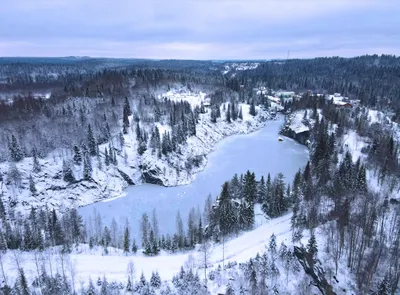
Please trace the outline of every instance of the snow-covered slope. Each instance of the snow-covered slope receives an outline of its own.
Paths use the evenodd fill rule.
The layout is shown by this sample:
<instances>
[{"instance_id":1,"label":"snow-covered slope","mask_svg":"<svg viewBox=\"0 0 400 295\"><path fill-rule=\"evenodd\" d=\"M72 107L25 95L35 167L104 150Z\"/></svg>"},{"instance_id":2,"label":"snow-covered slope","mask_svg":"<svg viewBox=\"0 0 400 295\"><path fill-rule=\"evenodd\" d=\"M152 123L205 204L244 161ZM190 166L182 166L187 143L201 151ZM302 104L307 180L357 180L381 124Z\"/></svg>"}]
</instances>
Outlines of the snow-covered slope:
<instances>
[{"instance_id":1,"label":"snow-covered slope","mask_svg":"<svg viewBox=\"0 0 400 295\"><path fill-rule=\"evenodd\" d=\"M204 253L200 247L188 252L172 254L163 252L153 257L145 256L139 251L135 254L125 254L119 249L109 248L106 256L102 247L89 249L88 245L81 244L73 247L73 254L59 254L59 249L51 249L44 252L17 252L9 251L2 258L2 262L9 281L13 283L19 274L18 267L23 267L28 282L32 282L37 275L37 267L44 265L47 273L65 273L68 281L72 280L71 274L74 274L74 286L87 286L90 280L96 282L98 278L119 284L124 288L129 274L127 270L129 264L134 265L133 280L139 282L142 272L147 280L151 277L152 273L157 271L161 276L164 286L169 285L173 288L171 281L174 275L178 274L182 266L185 271L191 271L198 274L202 282L204 281ZM260 255L267 255L268 273L272 263L277 271L273 277L270 273L264 278L268 288L276 288L280 294L297 294L299 286L309 291L301 294L316 294L317 290L312 286L310 278L292 256L288 266L282 251L283 247L288 251L293 252L291 225L291 213L279 217L266 221L261 225L253 230L231 239L222 244L213 244L208 247L207 279L207 290L212 294L224 293L228 284L233 286L237 290L243 285L246 289L250 284L246 272L241 265L248 264L250 259L259 261ZM327 252L324 238L323 227L316 229L319 262L326 272L325 276L328 280L337 294L350 294L345 290L354 290L354 281L347 269L345 259L340 260L337 273L333 280L334 268L332 254ZM275 255L270 251L270 243L272 234L276 239ZM306 244L309 237L308 233L304 231L304 236L300 244ZM224 270L221 265L226 265Z\"/></svg>"},{"instance_id":2,"label":"snow-covered slope","mask_svg":"<svg viewBox=\"0 0 400 295\"><path fill-rule=\"evenodd\" d=\"M76 165L72 167L74 176L77 181L71 184L64 181L62 175L62 166L63 160L72 159L72 151L59 150L54 152L45 159L38 159L41 167L41 172L33 172L33 158L26 158L14 166L19 171L18 175L13 174L13 163L0 163L0 170L4 179L0 182L0 186L6 206L11 204L19 210L33 206L44 206L55 207L60 209L86 205L104 199L121 196L129 181L139 185L144 181L170 186L189 184L193 179L195 174L202 170L206 164L206 156L217 142L230 135L255 131L263 126L265 121L270 117L268 112L257 107L257 113L255 117L249 115L249 105L241 104L243 112L243 120L239 120L229 123L225 121L224 109L221 105L221 116L216 123L211 123L210 112L201 115L196 128L196 136L189 137L185 145L181 145L178 152L160 158L150 148L140 157L137 152L137 143L134 123L123 139L124 143L120 147L120 140L115 140L114 147L117 153L118 165L111 165L107 167L104 163L104 149L109 147L109 143L99 146L100 156L92 158L92 181L84 181L83 176L83 167ZM31 193L29 179L31 174L37 193ZM198 166L186 165L191 159L195 158L200 159ZM161 132L170 126L159 125Z\"/></svg>"},{"instance_id":3,"label":"snow-covered slope","mask_svg":"<svg viewBox=\"0 0 400 295\"><path fill-rule=\"evenodd\" d=\"M130 261L133 261L136 270L135 275L137 281L143 271L146 278L150 278L152 271L158 271L163 280L171 280L172 278L188 260L191 260L195 268L200 270L202 265L201 258L202 252L198 249L184 253L171 254L165 253L153 257L145 256L139 252L135 255L124 255L121 250L109 248L109 255L102 255L103 249L101 247L90 250L87 245L81 245L75 247L73 253L68 255L68 259L74 264L76 272L76 284L82 281L87 283L91 277L94 280L105 275L109 281L126 282L127 266ZM225 263L234 262L245 262L250 258L264 251L270 237L274 233L277 237L279 243L283 241L288 244L291 236L290 227L290 219L291 213L286 215L269 221L255 229L225 243L224 247L225 259ZM26 274L29 281L33 280L36 275L35 259L33 253L25 252L19 252L19 256ZM209 271L217 268L220 263L222 266L222 244L211 246L209 264ZM17 276L18 271L14 262L13 252L8 251L3 261L6 267L6 271L9 276ZM55 270L60 265L52 259L52 266ZM46 264L46 268L50 268L49 261ZM57 252L55 248L53 252Z\"/></svg>"}]
</instances>

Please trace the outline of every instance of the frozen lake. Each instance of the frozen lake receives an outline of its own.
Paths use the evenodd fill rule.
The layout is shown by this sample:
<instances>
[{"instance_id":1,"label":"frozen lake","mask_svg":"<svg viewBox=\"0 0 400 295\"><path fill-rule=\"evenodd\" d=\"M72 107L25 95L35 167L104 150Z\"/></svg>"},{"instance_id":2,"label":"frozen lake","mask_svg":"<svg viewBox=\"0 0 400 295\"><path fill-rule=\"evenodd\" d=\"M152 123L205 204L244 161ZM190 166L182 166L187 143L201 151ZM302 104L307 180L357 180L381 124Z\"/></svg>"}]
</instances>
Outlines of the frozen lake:
<instances>
[{"instance_id":1,"label":"frozen lake","mask_svg":"<svg viewBox=\"0 0 400 295\"><path fill-rule=\"evenodd\" d=\"M193 207L199 206L202 212L205 200L210 193L214 197L219 194L223 182L232 178L235 173L241 174L248 170L255 172L257 179L270 173L272 177L281 171L288 181L292 182L293 176L300 168L304 167L308 159L308 151L306 147L284 136L284 141L278 142L279 127L283 124L283 116L279 116L277 121L268 121L265 127L258 131L247 135L237 135L226 138L216 145L214 151L208 157L208 162L205 169L197 175L194 181L189 185L173 187L165 187L149 184L127 187L126 196L111 200L92 204L79 209L80 214L85 218L92 214L95 208L103 218L103 226L109 225L113 217L121 227L126 224L124 220L128 219L135 238L139 238L139 221L143 213L147 212L151 218L152 209L156 208L161 233L174 232L176 213L180 210L185 226L189 210Z\"/></svg>"}]
</instances>

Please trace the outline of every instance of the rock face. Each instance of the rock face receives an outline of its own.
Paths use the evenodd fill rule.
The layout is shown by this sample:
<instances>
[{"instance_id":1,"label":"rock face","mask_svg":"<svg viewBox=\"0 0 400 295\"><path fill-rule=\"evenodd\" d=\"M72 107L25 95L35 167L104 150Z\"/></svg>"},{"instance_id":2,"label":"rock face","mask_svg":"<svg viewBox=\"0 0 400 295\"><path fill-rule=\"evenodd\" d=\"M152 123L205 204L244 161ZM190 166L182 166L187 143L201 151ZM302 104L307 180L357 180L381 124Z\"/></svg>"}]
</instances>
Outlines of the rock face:
<instances>
[{"instance_id":1,"label":"rock face","mask_svg":"<svg viewBox=\"0 0 400 295\"><path fill-rule=\"evenodd\" d=\"M308 141L310 137L310 131L313 127L316 121L316 116L314 116L312 110L308 109L309 110L302 110L296 111L287 115L285 119L286 120L285 124L282 128L280 133L288 137L292 138L301 144L308 145ZM319 117L322 118L321 110L318 110Z\"/></svg>"},{"instance_id":2,"label":"rock face","mask_svg":"<svg viewBox=\"0 0 400 295\"><path fill-rule=\"evenodd\" d=\"M303 268L306 274L310 276L312 280L312 284L319 289L322 295L338 295L333 291L333 287L329 284L324 275L324 271L320 265L319 261L315 261L312 255L306 251L303 247L299 247L295 246L294 249L294 254Z\"/></svg>"},{"instance_id":3,"label":"rock face","mask_svg":"<svg viewBox=\"0 0 400 295\"><path fill-rule=\"evenodd\" d=\"M125 173L119 169L117 169L117 170L125 181L126 181L128 185L135 185L135 184L131 178Z\"/></svg>"},{"instance_id":4,"label":"rock face","mask_svg":"<svg viewBox=\"0 0 400 295\"><path fill-rule=\"evenodd\" d=\"M140 166L140 168L142 171L142 179L143 183L146 183L159 185L164 186L164 184L161 178L160 177L162 172L158 169L147 169L147 167L145 166Z\"/></svg>"},{"instance_id":5,"label":"rock face","mask_svg":"<svg viewBox=\"0 0 400 295\"><path fill-rule=\"evenodd\" d=\"M281 130L281 134L291 138L302 144L307 145L310 135L310 131L305 131L298 133L288 127Z\"/></svg>"}]
</instances>

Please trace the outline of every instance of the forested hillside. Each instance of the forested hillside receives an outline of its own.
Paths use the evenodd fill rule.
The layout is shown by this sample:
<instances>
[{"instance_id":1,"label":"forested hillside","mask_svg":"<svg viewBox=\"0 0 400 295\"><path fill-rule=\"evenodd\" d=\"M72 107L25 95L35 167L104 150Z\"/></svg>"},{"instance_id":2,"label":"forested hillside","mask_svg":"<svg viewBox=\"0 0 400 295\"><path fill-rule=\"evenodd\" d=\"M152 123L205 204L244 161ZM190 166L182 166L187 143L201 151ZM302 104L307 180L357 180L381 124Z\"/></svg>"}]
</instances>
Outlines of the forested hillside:
<instances>
[{"instance_id":1,"label":"forested hillside","mask_svg":"<svg viewBox=\"0 0 400 295\"><path fill-rule=\"evenodd\" d=\"M0 143L0 259L1 291L5 294L166 294L320 294L325 295L348 294L396 295L400 279L400 160L400 60L397 56L372 56L319 58L315 59L259 62L163 61L90 59L24 60L1 60ZM309 150L309 161L291 180L282 175L256 175L251 171L230 176L230 180L223 183L219 195L208 197L202 210L198 207L190 209L186 223L177 208L176 227L174 233L165 233L158 221L157 208L142 215L140 222L140 240L134 238L128 221L105 224L100 211L83 220L76 207L120 195L126 186L146 182L161 185L187 184L207 164L207 155L218 141L232 134L253 132L274 118L277 110L282 110L287 116L281 132L292 137L294 124L306 131L301 141ZM347 97L345 104L337 104L327 95L333 93ZM109 278L99 270L104 264L113 269ZM287 97L280 90L296 92ZM73 258L82 272L77 274Z\"/></svg>"},{"instance_id":2,"label":"forested hillside","mask_svg":"<svg viewBox=\"0 0 400 295\"><path fill-rule=\"evenodd\" d=\"M400 64L400 58L395 56L385 55L369 55L352 58L342 58L338 57L307 59L296 59L284 61L274 61L262 63L255 69L246 71L238 71L235 76L230 78L229 86L235 90L239 90L239 85L244 83L248 88L260 85L266 86L271 89L283 89L304 92L308 90L318 93L339 93L352 98L360 99L363 104L376 108L391 108L396 114L396 120L400 111L400 82L399 78Z\"/></svg>"}]
</instances>

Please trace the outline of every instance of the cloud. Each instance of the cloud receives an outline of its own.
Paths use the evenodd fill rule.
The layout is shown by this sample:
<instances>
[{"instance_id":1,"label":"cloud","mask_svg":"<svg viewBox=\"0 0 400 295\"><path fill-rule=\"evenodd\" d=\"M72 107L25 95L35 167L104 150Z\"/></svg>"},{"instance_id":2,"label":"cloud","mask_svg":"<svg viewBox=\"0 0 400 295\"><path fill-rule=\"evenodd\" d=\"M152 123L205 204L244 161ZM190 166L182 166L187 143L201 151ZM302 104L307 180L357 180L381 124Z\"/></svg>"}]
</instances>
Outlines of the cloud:
<instances>
[{"instance_id":1,"label":"cloud","mask_svg":"<svg viewBox=\"0 0 400 295\"><path fill-rule=\"evenodd\" d=\"M143 1L131 0L68 0L37 0L33 1L13 0L2 6L1 28L7 28L0 31L0 55L47 56L82 55L120 57L175 58L216 59L230 58L241 59L285 57L288 49L293 53L292 57L310 57L316 55L364 54L374 50L381 50L377 53L400 53L400 20L397 16L400 10L395 1L294 0L172 0L168 1L158 0Z\"/></svg>"}]
</instances>

